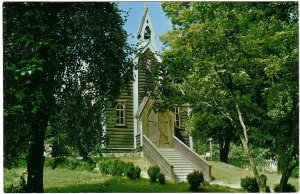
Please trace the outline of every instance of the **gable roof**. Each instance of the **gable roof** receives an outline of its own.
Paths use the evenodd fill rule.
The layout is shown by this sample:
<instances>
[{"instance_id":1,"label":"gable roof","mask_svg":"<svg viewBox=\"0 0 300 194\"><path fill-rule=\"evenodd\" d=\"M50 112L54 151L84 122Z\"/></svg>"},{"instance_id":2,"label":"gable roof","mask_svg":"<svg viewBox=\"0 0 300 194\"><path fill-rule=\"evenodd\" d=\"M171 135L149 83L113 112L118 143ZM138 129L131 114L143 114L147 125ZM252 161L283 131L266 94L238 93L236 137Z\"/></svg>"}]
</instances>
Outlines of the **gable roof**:
<instances>
[{"instance_id":1,"label":"gable roof","mask_svg":"<svg viewBox=\"0 0 300 194\"><path fill-rule=\"evenodd\" d=\"M144 97L141 103L135 116L137 118L139 118L143 111L149 99L149 97L147 96L145 97Z\"/></svg>"}]
</instances>

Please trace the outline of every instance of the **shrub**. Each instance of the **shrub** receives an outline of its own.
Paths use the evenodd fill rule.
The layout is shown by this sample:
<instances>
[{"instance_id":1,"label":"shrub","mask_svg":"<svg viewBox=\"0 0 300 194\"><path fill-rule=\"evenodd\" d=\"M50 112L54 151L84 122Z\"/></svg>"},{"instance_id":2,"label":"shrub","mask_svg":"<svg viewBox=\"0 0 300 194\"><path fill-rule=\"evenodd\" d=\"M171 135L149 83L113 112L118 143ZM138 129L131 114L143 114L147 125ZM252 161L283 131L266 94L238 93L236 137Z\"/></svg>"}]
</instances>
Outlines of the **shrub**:
<instances>
[{"instance_id":1,"label":"shrub","mask_svg":"<svg viewBox=\"0 0 300 194\"><path fill-rule=\"evenodd\" d=\"M55 158L46 158L45 161L45 166L51 167L52 170L54 170L56 166Z\"/></svg>"},{"instance_id":2,"label":"shrub","mask_svg":"<svg viewBox=\"0 0 300 194\"><path fill-rule=\"evenodd\" d=\"M141 171L140 167L136 166L135 169L135 177L134 175L135 179L140 179Z\"/></svg>"},{"instance_id":3,"label":"shrub","mask_svg":"<svg viewBox=\"0 0 300 194\"><path fill-rule=\"evenodd\" d=\"M165 175L162 173L158 173L157 178L159 183L161 184L165 184Z\"/></svg>"},{"instance_id":4,"label":"shrub","mask_svg":"<svg viewBox=\"0 0 300 194\"><path fill-rule=\"evenodd\" d=\"M253 177L249 177L247 176L241 179L241 184L240 182L241 187L245 189L248 192L259 192L259 187L257 182L255 178Z\"/></svg>"},{"instance_id":5,"label":"shrub","mask_svg":"<svg viewBox=\"0 0 300 194\"><path fill-rule=\"evenodd\" d=\"M132 162L131 164L130 162L129 167L126 172L126 176L130 179L140 179L140 176L141 170L138 166L134 166Z\"/></svg>"},{"instance_id":6,"label":"shrub","mask_svg":"<svg viewBox=\"0 0 300 194\"><path fill-rule=\"evenodd\" d=\"M156 164L155 166L151 166L147 169L147 173L150 179L150 182L156 182L157 176L160 171L160 169Z\"/></svg>"},{"instance_id":7,"label":"shrub","mask_svg":"<svg viewBox=\"0 0 300 194\"><path fill-rule=\"evenodd\" d=\"M282 192L296 192L296 188L292 185L288 183L285 187L284 187ZM274 187L274 192L279 192L279 184L275 184Z\"/></svg>"},{"instance_id":8,"label":"shrub","mask_svg":"<svg viewBox=\"0 0 300 194\"><path fill-rule=\"evenodd\" d=\"M101 161L98 163L99 169L102 174L108 174L109 173L108 168L108 161L102 160L104 161Z\"/></svg>"},{"instance_id":9,"label":"shrub","mask_svg":"<svg viewBox=\"0 0 300 194\"><path fill-rule=\"evenodd\" d=\"M99 169L102 174L109 174L113 176L126 176L130 179L139 179L140 177L141 169L137 166L133 166L135 165L131 162L127 162L127 163L119 159L107 159L105 160L100 160L98 163Z\"/></svg>"},{"instance_id":10,"label":"shrub","mask_svg":"<svg viewBox=\"0 0 300 194\"><path fill-rule=\"evenodd\" d=\"M127 162L126 176L130 179L135 179L135 168L133 163L129 162L128 164Z\"/></svg>"},{"instance_id":11,"label":"shrub","mask_svg":"<svg viewBox=\"0 0 300 194\"><path fill-rule=\"evenodd\" d=\"M113 176L123 176L121 175L125 174L126 170L126 163L118 159L116 159L112 160L109 164L109 173Z\"/></svg>"},{"instance_id":12,"label":"shrub","mask_svg":"<svg viewBox=\"0 0 300 194\"><path fill-rule=\"evenodd\" d=\"M78 167L79 161L75 158L68 157L65 161L65 164L67 168L72 170L76 169L77 165Z\"/></svg>"},{"instance_id":13,"label":"shrub","mask_svg":"<svg viewBox=\"0 0 300 194\"><path fill-rule=\"evenodd\" d=\"M203 173L198 171L193 171L193 172L187 175L187 180L190 185L190 190L194 191L198 189L199 186L203 183L204 179Z\"/></svg>"},{"instance_id":14,"label":"shrub","mask_svg":"<svg viewBox=\"0 0 300 194\"><path fill-rule=\"evenodd\" d=\"M90 161L81 161L79 164L81 168L90 172L93 171L93 170L96 166L96 164Z\"/></svg>"}]
</instances>

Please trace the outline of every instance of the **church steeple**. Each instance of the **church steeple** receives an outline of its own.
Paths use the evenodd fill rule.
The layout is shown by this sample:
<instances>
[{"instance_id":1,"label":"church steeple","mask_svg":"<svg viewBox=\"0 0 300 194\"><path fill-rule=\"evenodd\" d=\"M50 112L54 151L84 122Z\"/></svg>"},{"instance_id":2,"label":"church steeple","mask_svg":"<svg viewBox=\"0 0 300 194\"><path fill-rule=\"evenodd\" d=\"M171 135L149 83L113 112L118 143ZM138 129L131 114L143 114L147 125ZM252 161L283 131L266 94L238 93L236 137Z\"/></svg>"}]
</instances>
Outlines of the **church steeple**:
<instances>
[{"instance_id":1,"label":"church steeple","mask_svg":"<svg viewBox=\"0 0 300 194\"><path fill-rule=\"evenodd\" d=\"M140 24L139 29L137 35L137 36L140 46L145 46L145 44L150 43L154 46L154 40L156 36L156 34L154 30L150 16L148 10L148 8L145 2L144 11L144 12L142 20Z\"/></svg>"}]
</instances>

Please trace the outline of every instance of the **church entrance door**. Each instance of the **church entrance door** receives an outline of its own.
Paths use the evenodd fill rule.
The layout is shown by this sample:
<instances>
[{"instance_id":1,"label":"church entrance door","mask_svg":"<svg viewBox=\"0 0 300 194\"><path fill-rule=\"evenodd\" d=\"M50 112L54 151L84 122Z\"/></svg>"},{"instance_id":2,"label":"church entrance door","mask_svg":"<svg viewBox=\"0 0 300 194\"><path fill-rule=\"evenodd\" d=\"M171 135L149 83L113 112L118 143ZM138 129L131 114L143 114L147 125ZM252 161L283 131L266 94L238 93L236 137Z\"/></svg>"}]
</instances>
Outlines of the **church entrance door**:
<instances>
[{"instance_id":1,"label":"church entrance door","mask_svg":"<svg viewBox=\"0 0 300 194\"><path fill-rule=\"evenodd\" d=\"M148 117L147 126L147 131L146 135L152 142L153 143L157 146L159 146L159 139L158 122L158 115L159 114L155 113L152 109Z\"/></svg>"},{"instance_id":2,"label":"church entrance door","mask_svg":"<svg viewBox=\"0 0 300 194\"><path fill-rule=\"evenodd\" d=\"M157 147L164 148L168 148L172 147L172 142L174 125L173 124L172 117L169 112L168 114L167 112L162 113L158 113L152 110L151 111L148 117L148 121L147 128L148 128L147 132L147 136Z\"/></svg>"}]
</instances>

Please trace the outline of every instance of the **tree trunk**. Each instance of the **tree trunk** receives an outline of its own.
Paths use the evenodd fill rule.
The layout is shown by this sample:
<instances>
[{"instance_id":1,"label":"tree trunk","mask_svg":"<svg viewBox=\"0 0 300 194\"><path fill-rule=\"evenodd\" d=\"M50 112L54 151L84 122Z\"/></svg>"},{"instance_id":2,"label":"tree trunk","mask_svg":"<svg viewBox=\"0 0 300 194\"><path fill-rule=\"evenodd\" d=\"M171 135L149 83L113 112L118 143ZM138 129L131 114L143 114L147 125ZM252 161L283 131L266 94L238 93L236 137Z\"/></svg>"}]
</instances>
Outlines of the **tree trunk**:
<instances>
[{"instance_id":1,"label":"tree trunk","mask_svg":"<svg viewBox=\"0 0 300 194\"><path fill-rule=\"evenodd\" d=\"M230 143L231 139L230 137L226 137L224 144L225 145L221 145L220 143L220 161L226 163L228 163L228 158Z\"/></svg>"},{"instance_id":2,"label":"tree trunk","mask_svg":"<svg viewBox=\"0 0 300 194\"><path fill-rule=\"evenodd\" d=\"M260 191L260 192L265 193L266 191L266 185L267 177L264 175L259 175L259 173L256 167L256 164L253 158L250 153L250 149L249 151L247 144L246 146L244 146L244 148L248 157L251 167L253 173L255 178L256 178ZM243 144L244 145L244 140L242 140Z\"/></svg>"},{"instance_id":3,"label":"tree trunk","mask_svg":"<svg viewBox=\"0 0 300 194\"><path fill-rule=\"evenodd\" d=\"M238 104L236 104L236 108L238 112L238 114L239 120L243 130L243 136L242 134L240 138L242 142L242 144L243 146L250 163L255 179L256 178L260 191L260 192L265 193L266 191L266 184L267 178L264 174L260 176L258 171L256 167L256 164L253 158L250 153L250 151L248 147L248 132L247 134L248 129L245 124L243 119L242 114L239 108Z\"/></svg>"},{"instance_id":4,"label":"tree trunk","mask_svg":"<svg viewBox=\"0 0 300 194\"><path fill-rule=\"evenodd\" d=\"M44 128L38 128L40 129L35 129L33 136L33 141L32 141L30 146L29 151L27 158L27 169L28 173L27 178L27 183L26 192L35 193L42 193L43 191L43 173L44 161L45 159L43 154L44 152L44 143L45 133Z\"/></svg>"},{"instance_id":5,"label":"tree trunk","mask_svg":"<svg viewBox=\"0 0 300 194\"><path fill-rule=\"evenodd\" d=\"M279 191L277 192L285 192L284 188L285 188L287 184L292 172L296 167L298 163L297 162L291 165L287 165L289 166L287 168L283 168L282 170L282 174L279 185Z\"/></svg>"}]
</instances>

